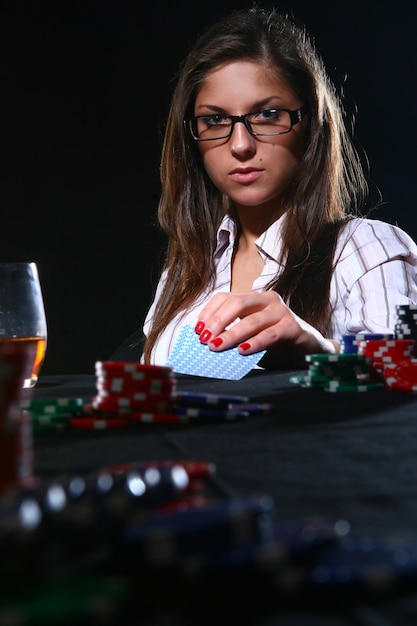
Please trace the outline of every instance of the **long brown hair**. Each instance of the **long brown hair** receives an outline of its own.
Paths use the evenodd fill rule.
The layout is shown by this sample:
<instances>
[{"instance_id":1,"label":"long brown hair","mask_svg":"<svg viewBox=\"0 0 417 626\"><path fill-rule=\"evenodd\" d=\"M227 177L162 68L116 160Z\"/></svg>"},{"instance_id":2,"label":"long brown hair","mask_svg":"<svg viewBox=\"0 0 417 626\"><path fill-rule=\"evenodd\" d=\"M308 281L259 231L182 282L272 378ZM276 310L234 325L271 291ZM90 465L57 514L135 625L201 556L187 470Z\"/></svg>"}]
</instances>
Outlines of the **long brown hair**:
<instances>
[{"instance_id":1,"label":"long brown hair","mask_svg":"<svg viewBox=\"0 0 417 626\"><path fill-rule=\"evenodd\" d=\"M218 227L225 213L231 209L229 201L213 184L204 170L194 141L184 127L184 119L194 114L194 102L199 87L213 69L225 63L244 59L263 63L283 77L308 108L308 115L305 120L306 148L296 175L285 193L284 204L286 210L283 231L283 249L281 262L285 263L285 271L267 287L277 290L294 312L325 333L331 315L329 294L335 244L339 230L350 216L358 214L367 196L368 189L361 161L345 125L343 106L312 40L304 28L274 9L268 11L255 7L248 11L238 10L222 18L199 37L181 68L171 102L162 149L160 176L162 188L158 211L159 224L167 236L168 243L163 268L167 270L167 279L156 308L151 330L144 344L144 359L149 362L152 348L165 327L175 316L193 303L200 294L214 284L215 272L213 257Z\"/></svg>"}]
</instances>

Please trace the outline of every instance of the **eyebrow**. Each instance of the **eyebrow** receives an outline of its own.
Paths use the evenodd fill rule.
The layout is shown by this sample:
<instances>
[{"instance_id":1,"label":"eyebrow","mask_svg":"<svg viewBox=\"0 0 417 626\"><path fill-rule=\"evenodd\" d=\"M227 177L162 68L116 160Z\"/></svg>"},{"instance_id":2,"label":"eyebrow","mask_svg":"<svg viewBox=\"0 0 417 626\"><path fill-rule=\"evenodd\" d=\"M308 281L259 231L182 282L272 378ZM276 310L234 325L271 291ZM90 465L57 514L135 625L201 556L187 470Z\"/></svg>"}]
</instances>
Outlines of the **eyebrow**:
<instances>
[{"instance_id":1,"label":"eyebrow","mask_svg":"<svg viewBox=\"0 0 417 626\"><path fill-rule=\"evenodd\" d=\"M262 109L268 107L275 108L280 108L280 104L273 104L272 101L276 100L280 100L280 97L274 95L256 102L250 109L251 113L253 111L255 112ZM213 112L226 113L226 111L224 108L217 105L210 104L206 104L202 103L195 107L198 112L201 108L208 109Z\"/></svg>"}]
</instances>

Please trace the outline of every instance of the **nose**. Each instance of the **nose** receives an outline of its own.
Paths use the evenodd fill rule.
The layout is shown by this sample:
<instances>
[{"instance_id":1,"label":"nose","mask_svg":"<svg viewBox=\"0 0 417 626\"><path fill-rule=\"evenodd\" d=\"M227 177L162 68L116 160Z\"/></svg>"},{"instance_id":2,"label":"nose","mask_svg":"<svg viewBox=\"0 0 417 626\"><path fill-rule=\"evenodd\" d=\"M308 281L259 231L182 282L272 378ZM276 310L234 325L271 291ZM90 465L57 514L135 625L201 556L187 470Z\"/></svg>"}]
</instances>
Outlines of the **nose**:
<instances>
[{"instance_id":1,"label":"nose","mask_svg":"<svg viewBox=\"0 0 417 626\"><path fill-rule=\"evenodd\" d=\"M234 123L231 135L229 140L231 149L232 152L237 155L243 154L245 155L249 153L251 154L255 151L256 147L256 140L254 136L250 133L245 124L243 120L239 120Z\"/></svg>"}]
</instances>

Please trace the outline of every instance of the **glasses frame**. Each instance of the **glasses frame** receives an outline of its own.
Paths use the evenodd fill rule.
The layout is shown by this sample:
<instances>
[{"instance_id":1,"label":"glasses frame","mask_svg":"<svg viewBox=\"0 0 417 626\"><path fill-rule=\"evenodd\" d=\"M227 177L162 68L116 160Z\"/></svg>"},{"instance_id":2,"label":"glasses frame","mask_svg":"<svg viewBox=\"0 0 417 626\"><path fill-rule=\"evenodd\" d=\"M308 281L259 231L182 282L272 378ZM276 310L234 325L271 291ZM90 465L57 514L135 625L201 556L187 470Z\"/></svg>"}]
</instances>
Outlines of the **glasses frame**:
<instances>
[{"instance_id":1,"label":"glasses frame","mask_svg":"<svg viewBox=\"0 0 417 626\"><path fill-rule=\"evenodd\" d=\"M294 110L276 107L266 107L258 111L251 112L238 116L224 114L225 116L231 120L231 125L228 133L220 137L212 137L206 138L196 137L193 131L193 123L195 124L198 119L208 117L210 114L195 116L184 120L184 124L195 141L214 141L228 138L232 135L234 127L236 123L243 123L248 131L253 136L276 136L286 134L292 130L293 126L299 123L304 117L307 111L307 106L304 105L298 109ZM283 111L288 113L290 117L290 128L285 131L270 133L258 133L252 130L247 119L250 116L259 113L265 110Z\"/></svg>"}]
</instances>

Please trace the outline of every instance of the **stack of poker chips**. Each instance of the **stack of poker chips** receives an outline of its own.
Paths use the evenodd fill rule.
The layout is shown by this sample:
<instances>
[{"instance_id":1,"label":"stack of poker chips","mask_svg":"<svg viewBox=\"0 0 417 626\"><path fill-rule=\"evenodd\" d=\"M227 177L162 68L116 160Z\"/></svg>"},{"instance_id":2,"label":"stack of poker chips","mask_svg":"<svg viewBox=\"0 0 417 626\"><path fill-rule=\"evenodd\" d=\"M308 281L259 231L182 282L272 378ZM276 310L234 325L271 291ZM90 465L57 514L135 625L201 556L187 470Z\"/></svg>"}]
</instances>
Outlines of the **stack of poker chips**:
<instances>
[{"instance_id":1,"label":"stack of poker chips","mask_svg":"<svg viewBox=\"0 0 417 626\"><path fill-rule=\"evenodd\" d=\"M397 305L396 308L397 321L395 327L395 334L397 339L417 339L417 305L407 304L403 305Z\"/></svg>"},{"instance_id":2,"label":"stack of poker chips","mask_svg":"<svg viewBox=\"0 0 417 626\"><path fill-rule=\"evenodd\" d=\"M57 431L68 428L71 418L85 414L85 404L83 398L76 397L43 398L37 397L22 400L19 405L23 411L31 420L33 433L41 433L52 430Z\"/></svg>"},{"instance_id":3,"label":"stack of poker chips","mask_svg":"<svg viewBox=\"0 0 417 626\"><path fill-rule=\"evenodd\" d=\"M357 353L340 353L338 354L310 354L305 357L309 365L307 374L294 375L290 377L290 382L298 384L303 387L315 388L330 392L355 391L353 392L376 391L384 388L384 383L379 381L373 381L371 374L371 365L370 360L365 355L361 355Z\"/></svg>"},{"instance_id":4,"label":"stack of poker chips","mask_svg":"<svg viewBox=\"0 0 417 626\"><path fill-rule=\"evenodd\" d=\"M368 391L387 389L417 392L417 305L409 304L396 305L397 320L395 326L395 333L360 333L343 335L340 342L340 353L335 355L315 354L305 356L310 365L306 375L292 376L290 381L305 387L319 388L328 391Z\"/></svg>"},{"instance_id":5,"label":"stack of poker chips","mask_svg":"<svg viewBox=\"0 0 417 626\"><path fill-rule=\"evenodd\" d=\"M340 344L340 353L358 353L359 344L362 342L377 340L384 342L386 340L391 340L395 339L395 335L392 333L357 333L355 334L344 334L341 339Z\"/></svg>"},{"instance_id":6,"label":"stack of poker chips","mask_svg":"<svg viewBox=\"0 0 417 626\"><path fill-rule=\"evenodd\" d=\"M97 425L101 420L108 425L127 425L133 423L181 423L199 420L209 420L232 421L246 418L251 415L271 412L272 405L265 403L250 403L248 397L236 395L195 393L177 390L177 380L173 369L168 366L147 365L135 362L113 361L97 361L95 365L97 394L92 399L92 415L81 420L74 417L72 425L82 427L84 423L86 427L94 421Z\"/></svg>"},{"instance_id":7,"label":"stack of poker chips","mask_svg":"<svg viewBox=\"0 0 417 626\"><path fill-rule=\"evenodd\" d=\"M244 419L249 416L270 413L272 409L272 404L249 402L248 397L230 394L218 394L178 391L176 377L171 367L146 365L136 362L114 361L97 361L95 366L96 380L96 394L90 399L75 397L43 398L37 397L21 401L20 405L23 412L31 420L33 433L71 429L90 429L98 430L122 428L137 424L177 424L200 420L219 421L232 421Z\"/></svg>"},{"instance_id":8,"label":"stack of poker chips","mask_svg":"<svg viewBox=\"0 0 417 626\"><path fill-rule=\"evenodd\" d=\"M353 536L348 520L319 517L279 520L273 498L266 494L235 495L221 498L210 496L202 504L192 501L185 507L181 500L192 477L208 478L214 469L211 463L191 461L132 462L124 466L112 466L92 472L37 479L30 487L15 489L0 501L0 546L2 553L0 564L0 624L111 623L131 623L132 615L120 615L128 597L135 603L136 622L147 621L150 603L161 598L161 588L167 593L168 602L179 597L186 598L188 612L193 596L200 603L203 596L205 610L215 598L227 597L245 608L245 598L249 599L248 607L253 608L253 589L262 590L261 597L267 607L279 605L279 599L329 601L336 596L341 600L386 598L387 593L415 591L417 584L417 546L416 541ZM220 605L213 603L216 614ZM139 588L141 601L136 602Z\"/></svg>"},{"instance_id":9,"label":"stack of poker chips","mask_svg":"<svg viewBox=\"0 0 417 626\"><path fill-rule=\"evenodd\" d=\"M396 305L397 322L395 326L396 340L397 344L405 346L403 353L399 354L393 359L384 361L382 373L387 389L417 393L417 305L413 304Z\"/></svg>"},{"instance_id":10,"label":"stack of poker chips","mask_svg":"<svg viewBox=\"0 0 417 626\"><path fill-rule=\"evenodd\" d=\"M373 373L378 377L384 380L385 368L387 364L397 363L406 359L412 358L415 353L415 341L411 339L370 339L368 340L362 340L358 342L358 354L363 354L371 360Z\"/></svg>"}]
</instances>

